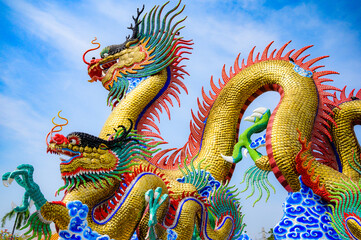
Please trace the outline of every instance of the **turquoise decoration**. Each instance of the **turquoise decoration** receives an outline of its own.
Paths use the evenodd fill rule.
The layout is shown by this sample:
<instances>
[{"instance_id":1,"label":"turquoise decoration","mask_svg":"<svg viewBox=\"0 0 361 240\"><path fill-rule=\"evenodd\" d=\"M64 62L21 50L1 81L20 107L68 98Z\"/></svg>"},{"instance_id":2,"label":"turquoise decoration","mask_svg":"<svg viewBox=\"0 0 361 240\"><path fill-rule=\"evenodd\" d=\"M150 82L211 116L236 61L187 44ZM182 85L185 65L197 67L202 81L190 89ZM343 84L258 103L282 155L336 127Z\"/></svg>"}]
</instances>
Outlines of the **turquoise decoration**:
<instances>
[{"instance_id":1,"label":"turquoise decoration","mask_svg":"<svg viewBox=\"0 0 361 240\"><path fill-rule=\"evenodd\" d=\"M207 201L210 205L209 210L216 219L223 219L223 215L229 215L233 216L233 226L234 226L233 230L234 234L231 239L236 239L240 238L245 227L246 226L243 222L244 216L241 211L242 206L240 204L239 198L236 197L240 194L236 192L239 191L234 186L228 187L228 182L223 184L217 189L213 189L212 194L208 197Z\"/></svg>"},{"instance_id":2,"label":"turquoise decoration","mask_svg":"<svg viewBox=\"0 0 361 240\"><path fill-rule=\"evenodd\" d=\"M199 194L204 197L209 197L211 193L214 189L218 189L221 185L221 183L214 178L206 169L207 167L203 170L200 165L201 165L202 161L198 163L197 169L194 167L193 162L194 159L191 160L190 165L191 169L190 170L186 164L186 160L185 158L184 164L184 168L186 172L182 170L184 169L179 168L182 173L183 173L184 177L180 178L177 179L178 182L183 183L189 183L195 186Z\"/></svg>"},{"instance_id":3,"label":"turquoise decoration","mask_svg":"<svg viewBox=\"0 0 361 240\"><path fill-rule=\"evenodd\" d=\"M247 199L252 196L255 192L255 186L257 187L258 191L258 197L253 204L253 208L257 202L261 199L263 195L263 191L262 188L267 192L267 196L265 201L267 202L270 196L270 191L267 186L267 185L271 187L272 188L274 193L276 193L276 191L272 184L269 182L268 177L270 171L265 171L261 169L260 169L256 166L254 165L247 169L245 173L242 181L240 184L244 183L246 179L246 187L245 189L241 191L241 193L245 192L249 187L250 185L252 188L252 192L248 195L246 199Z\"/></svg>"},{"instance_id":4,"label":"turquoise decoration","mask_svg":"<svg viewBox=\"0 0 361 240\"><path fill-rule=\"evenodd\" d=\"M59 233L59 240L110 240L109 236L105 235L101 235L91 229L87 224L87 220L86 220L89 210L87 205L81 203L81 201L73 201L67 203L67 207L69 210L69 215L71 218L70 222L68 226L68 230L61 230Z\"/></svg>"},{"instance_id":5,"label":"turquoise decoration","mask_svg":"<svg viewBox=\"0 0 361 240\"><path fill-rule=\"evenodd\" d=\"M149 211L150 215L149 216L149 220L148 224L149 228L148 233L146 239L154 240L158 239L155 232L155 228L154 228L157 223L157 218L156 214L158 209L162 204L168 197L168 194L163 194L162 198L161 196L162 189L163 188L159 187L154 191L153 189L148 190L145 194L145 198L149 205Z\"/></svg>"},{"instance_id":6,"label":"turquoise decoration","mask_svg":"<svg viewBox=\"0 0 361 240\"><path fill-rule=\"evenodd\" d=\"M51 236L50 222L43 219L40 213L40 208L47 202L38 185L33 180L33 175L34 169L32 165L28 164L21 164L12 172L8 172L2 175L3 184L7 187L11 184L14 179L19 185L25 189L25 191L22 202L21 206L17 206L14 210L16 212L22 212L27 210L30 204L30 201L33 201L37 211L32 214L29 219L26 225L22 229L30 228L29 229L25 234L25 235L33 232L32 236L28 239L32 239L37 236L41 236L44 235L44 239L49 240Z\"/></svg>"},{"instance_id":7,"label":"turquoise decoration","mask_svg":"<svg viewBox=\"0 0 361 240\"><path fill-rule=\"evenodd\" d=\"M28 164L22 164L17 167L17 169L12 172L8 172L2 175L2 179L3 183L7 188L9 184L11 184L14 179L21 187L25 188L25 191L22 202L22 205L15 208L15 212L22 212L27 210L32 199L37 210L38 210L47 202L43 194L41 193L40 188L33 180L33 175L34 169L32 165Z\"/></svg>"},{"instance_id":8,"label":"turquoise decoration","mask_svg":"<svg viewBox=\"0 0 361 240\"><path fill-rule=\"evenodd\" d=\"M301 188L299 192L289 193L285 203L283 205L284 211L284 215L279 223L275 226L274 231L275 239L320 239L337 240L341 239L331 225L331 219L329 215L331 211L326 202L322 200L320 196L314 194L312 190L303 183L301 177L300 178Z\"/></svg>"},{"instance_id":9,"label":"turquoise decoration","mask_svg":"<svg viewBox=\"0 0 361 240\"><path fill-rule=\"evenodd\" d=\"M32 239L38 236L38 240L43 234L45 240L50 240L51 238L51 231L50 224L51 222L44 220L41 215L40 211L35 211L30 217L27 223L24 227L20 229L23 230L29 227L28 231L23 234L25 235L30 234L32 231L33 235L28 239Z\"/></svg>"},{"instance_id":10,"label":"turquoise decoration","mask_svg":"<svg viewBox=\"0 0 361 240\"><path fill-rule=\"evenodd\" d=\"M361 207L361 180L357 183L353 182L349 182L343 181L343 184L336 184L337 187L330 191L332 195L331 203L330 206L332 210L330 215L332 222L331 224L335 229L343 240L350 239L350 237L357 239L357 237L353 235L349 228L343 225L352 219L353 220L360 225ZM358 163L355 161L356 165Z\"/></svg>"},{"instance_id":11,"label":"turquoise decoration","mask_svg":"<svg viewBox=\"0 0 361 240\"><path fill-rule=\"evenodd\" d=\"M304 77L309 77L310 79L313 75L314 74L310 71L306 70L302 68L292 61L290 61L294 66L294 68L293 68L295 72Z\"/></svg>"}]
</instances>

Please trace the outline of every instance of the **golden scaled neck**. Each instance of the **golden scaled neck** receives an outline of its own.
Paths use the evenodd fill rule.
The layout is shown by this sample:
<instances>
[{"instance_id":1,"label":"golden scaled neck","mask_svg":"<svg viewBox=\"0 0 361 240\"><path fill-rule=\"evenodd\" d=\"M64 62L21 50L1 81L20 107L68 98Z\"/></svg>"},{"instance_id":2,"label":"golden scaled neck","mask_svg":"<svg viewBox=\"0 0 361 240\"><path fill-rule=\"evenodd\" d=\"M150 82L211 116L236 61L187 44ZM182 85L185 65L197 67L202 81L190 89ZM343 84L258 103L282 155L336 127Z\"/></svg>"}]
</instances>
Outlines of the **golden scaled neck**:
<instances>
[{"instance_id":1,"label":"golden scaled neck","mask_svg":"<svg viewBox=\"0 0 361 240\"><path fill-rule=\"evenodd\" d=\"M110 114L103 127L99 135L99 137L103 139L107 139L109 134L113 134L115 129L120 125L122 125L129 129L130 123L129 118L133 123L133 124L137 121L138 117L151 100L153 100L166 83L167 79L167 70L163 69L162 71L156 74L151 76L142 82L134 89L122 99L120 103L116 106Z\"/></svg>"}]
</instances>

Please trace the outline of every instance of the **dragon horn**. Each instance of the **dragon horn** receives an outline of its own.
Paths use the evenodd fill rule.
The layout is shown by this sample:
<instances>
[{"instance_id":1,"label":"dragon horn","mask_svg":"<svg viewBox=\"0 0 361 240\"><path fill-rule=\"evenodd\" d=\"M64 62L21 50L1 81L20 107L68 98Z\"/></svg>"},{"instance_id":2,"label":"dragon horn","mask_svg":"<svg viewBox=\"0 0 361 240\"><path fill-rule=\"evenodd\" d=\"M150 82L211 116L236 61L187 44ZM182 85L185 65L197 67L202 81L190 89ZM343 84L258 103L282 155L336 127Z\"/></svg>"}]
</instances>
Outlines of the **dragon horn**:
<instances>
[{"instance_id":1,"label":"dragon horn","mask_svg":"<svg viewBox=\"0 0 361 240\"><path fill-rule=\"evenodd\" d=\"M100 48L100 43L95 42L97 39L95 36L94 40L91 41L92 44L99 45L95 48L93 48L86 51L83 55L83 60L85 64L90 65L90 63L85 60L85 56L88 52L96 50Z\"/></svg>"}]
</instances>

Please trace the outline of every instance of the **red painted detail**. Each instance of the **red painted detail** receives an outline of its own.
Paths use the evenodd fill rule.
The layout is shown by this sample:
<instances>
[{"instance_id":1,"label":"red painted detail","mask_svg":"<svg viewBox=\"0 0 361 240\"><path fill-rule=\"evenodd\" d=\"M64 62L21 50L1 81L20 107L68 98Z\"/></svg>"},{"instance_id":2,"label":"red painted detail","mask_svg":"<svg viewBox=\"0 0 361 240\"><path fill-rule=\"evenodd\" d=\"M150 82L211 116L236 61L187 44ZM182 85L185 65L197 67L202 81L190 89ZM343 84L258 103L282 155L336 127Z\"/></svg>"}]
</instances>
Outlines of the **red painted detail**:
<instances>
[{"instance_id":1,"label":"red painted detail","mask_svg":"<svg viewBox=\"0 0 361 240\"><path fill-rule=\"evenodd\" d=\"M69 141L64 135L60 134L56 134L51 138L50 143L55 143L59 145L64 143L67 144L69 143Z\"/></svg>"},{"instance_id":2,"label":"red painted detail","mask_svg":"<svg viewBox=\"0 0 361 240\"><path fill-rule=\"evenodd\" d=\"M66 207L66 204L64 202L60 201L53 201L50 203L55 204L61 205L65 207Z\"/></svg>"},{"instance_id":3,"label":"red painted detail","mask_svg":"<svg viewBox=\"0 0 361 240\"><path fill-rule=\"evenodd\" d=\"M315 170L313 164L316 161L314 157L310 160L306 160L309 156L307 155L307 151L309 151L311 147L311 143L307 144L307 140L301 138L301 133L298 129L299 136L299 140L302 146L302 147L299 153L297 154L296 159L296 169L298 173L302 176L302 180L304 184L312 189L314 193L315 193L323 198L327 201L329 202L331 200L330 197L331 196L327 191L324 185L324 184L320 186L319 175L315 177Z\"/></svg>"}]
</instances>

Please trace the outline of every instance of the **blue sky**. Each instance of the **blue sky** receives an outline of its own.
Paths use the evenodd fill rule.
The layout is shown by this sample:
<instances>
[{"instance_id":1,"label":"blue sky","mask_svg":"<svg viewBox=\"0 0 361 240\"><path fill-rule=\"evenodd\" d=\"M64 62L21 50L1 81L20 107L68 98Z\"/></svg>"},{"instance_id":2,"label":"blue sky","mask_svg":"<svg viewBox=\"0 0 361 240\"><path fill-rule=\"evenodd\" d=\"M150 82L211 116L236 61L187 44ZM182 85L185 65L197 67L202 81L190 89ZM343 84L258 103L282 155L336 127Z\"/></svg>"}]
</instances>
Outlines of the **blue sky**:
<instances>
[{"instance_id":1,"label":"blue sky","mask_svg":"<svg viewBox=\"0 0 361 240\"><path fill-rule=\"evenodd\" d=\"M0 141L0 174L15 169L20 163L29 163L35 166L34 176L48 200L57 200L53 194L61 184L59 170L58 156L46 154L45 136L52 127L51 119L61 110L63 116L69 119L69 123L62 132L82 131L97 136L110 111L106 106L107 92L97 83L87 83L88 77L85 64L81 61L83 52L91 47L90 41L96 36L103 47L108 45L121 43L130 32L126 29L132 21L130 17L136 13L136 8L145 3L147 12L155 4L162 4L164 1L112 1L108 0L72 1L0 1L1 22L0 49L1 72L0 77L0 130L2 137ZM208 91L210 77L220 78L222 65L231 66L240 51L245 59L253 46L257 46L256 51L262 51L269 42L274 41L273 47L278 49L289 40L293 40L287 49L298 49L307 45L316 45L306 52L313 57L331 55L321 62L325 70L334 70L341 74L332 76L335 81L331 84L340 88L347 85L348 93L352 88L360 89L360 83L358 70L361 69L361 27L361 1L291 1L281 0L277 1L245 0L241 1L195 0L183 1L187 6L184 12L188 17L184 24L186 28L181 32L185 39L194 39L194 51L186 65L190 76L185 79L189 94L181 94L182 107L172 109L172 122L163 116L161 120L161 131L172 147L182 146L189 133L190 108L196 110L196 98L200 97L202 85ZM282 203L287 195L272 175L270 179L277 189L277 194L271 196L268 204L261 203L252 208L253 198L245 200L248 194L242 195L248 233L255 239L260 236L261 228L270 229L282 216ZM0 187L0 216L10 209L12 201L19 204L24 190L14 184L10 188ZM273 108L279 99L277 93L267 93L255 101L251 106L245 116L250 115L252 109L261 106ZM245 187L238 184L244 172L251 164L251 159L246 159L237 166L233 182L241 189Z\"/></svg>"}]
</instances>

